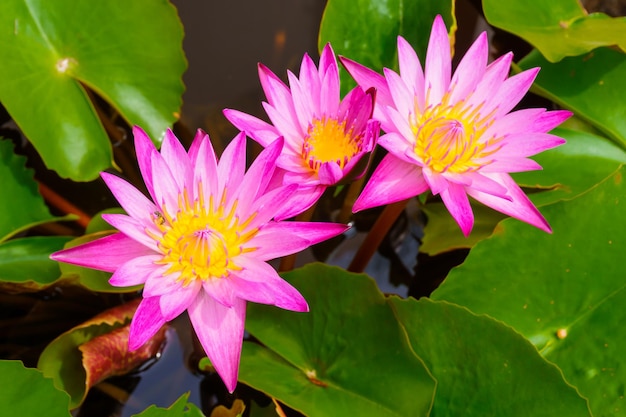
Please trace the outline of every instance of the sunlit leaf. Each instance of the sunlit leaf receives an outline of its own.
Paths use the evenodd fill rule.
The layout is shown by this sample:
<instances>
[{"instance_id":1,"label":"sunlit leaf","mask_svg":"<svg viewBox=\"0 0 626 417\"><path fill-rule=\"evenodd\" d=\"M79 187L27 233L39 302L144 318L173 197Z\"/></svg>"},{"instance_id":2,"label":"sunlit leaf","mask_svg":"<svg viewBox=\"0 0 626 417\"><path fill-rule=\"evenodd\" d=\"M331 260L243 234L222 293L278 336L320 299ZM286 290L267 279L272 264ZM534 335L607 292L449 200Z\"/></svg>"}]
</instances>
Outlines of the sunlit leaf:
<instances>
[{"instance_id":1,"label":"sunlit leaf","mask_svg":"<svg viewBox=\"0 0 626 417\"><path fill-rule=\"evenodd\" d=\"M69 398L66 393L55 388L51 379L44 377L39 370L24 367L21 361L11 361L1 360L0 365L0 407L3 415L25 417L71 417L68 408Z\"/></svg>"},{"instance_id":2,"label":"sunlit leaf","mask_svg":"<svg viewBox=\"0 0 626 417\"><path fill-rule=\"evenodd\" d=\"M186 65L182 50L182 28L175 9L168 1L160 0L75 2L71 0L4 0L0 7L0 77L0 100L41 155L46 165L64 177L82 180L94 179L99 172L111 166L112 156L111 144L85 86L89 87L110 104L127 123L140 125L154 138L161 138L167 128L177 119L183 88L181 77Z\"/></svg>"},{"instance_id":3,"label":"sunlit leaf","mask_svg":"<svg viewBox=\"0 0 626 417\"><path fill-rule=\"evenodd\" d=\"M33 178L33 171L25 166L27 158L14 154L12 141L0 139L0 178L2 178L2 186L0 186L0 242L7 240L12 236L22 231L39 224L61 220L68 220L75 217L71 216L63 218L52 216L39 193L37 184ZM0 85L5 83L0 81Z\"/></svg>"},{"instance_id":4,"label":"sunlit leaf","mask_svg":"<svg viewBox=\"0 0 626 417\"><path fill-rule=\"evenodd\" d=\"M427 415L432 403L435 384L422 362L412 351L404 334L392 311L373 281L364 275L350 274L341 269L320 264L313 264L286 274L285 278L298 288L309 303L310 313L295 313L264 305L249 304L246 329L267 347L248 342L244 343L239 377L241 381L308 415L402 416L415 415Z\"/></svg>"},{"instance_id":5,"label":"sunlit leaf","mask_svg":"<svg viewBox=\"0 0 626 417\"><path fill-rule=\"evenodd\" d=\"M522 70L537 66L541 68L532 90L573 111L616 142L620 146L626 149L626 118L624 114L623 100L626 89L626 54L607 48L599 48L583 56L571 57L554 64L547 61L535 50L518 63Z\"/></svg>"},{"instance_id":6,"label":"sunlit leaf","mask_svg":"<svg viewBox=\"0 0 626 417\"><path fill-rule=\"evenodd\" d=\"M178 400L167 409L158 407L157 408L154 404L142 412L138 414L133 415L133 417L204 417L204 415L196 405L188 402L189 392L181 396Z\"/></svg>"},{"instance_id":7,"label":"sunlit leaf","mask_svg":"<svg viewBox=\"0 0 626 417\"><path fill-rule=\"evenodd\" d=\"M393 296L389 301L407 332L411 344L417 355L421 357L438 382L432 414L439 417L501 416L516 417L590 416L587 403L565 380L557 367L543 359L532 344L509 327L486 316L477 316L466 309L446 302L434 301L424 298L417 301L413 299L403 300Z\"/></svg>"},{"instance_id":8,"label":"sunlit leaf","mask_svg":"<svg viewBox=\"0 0 626 417\"><path fill-rule=\"evenodd\" d=\"M42 353L37 366L44 375L53 379L56 386L69 394L71 399L71 408L77 407L84 399L90 387L108 377L127 373L155 355L160 348L164 339L165 327L140 348L132 352L128 352L128 325L140 300L136 300L108 310L62 334L49 344Z\"/></svg>"},{"instance_id":9,"label":"sunlit leaf","mask_svg":"<svg viewBox=\"0 0 626 417\"><path fill-rule=\"evenodd\" d=\"M435 16L441 14L453 36L456 29L456 22L453 12L453 1L447 0L440 1L422 0L413 1L391 0L328 0L321 24L319 38L320 51L327 42L331 43L336 53L357 61L377 71L382 71L383 67L397 69L397 36L402 35L415 47L420 57L424 59L432 24ZM342 70L341 79L342 91L346 92L356 84L346 72Z\"/></svg>"},{"instance_id":10,"label":"sunlit leaf","mask_svg":"<svg viewBox=\"0 0 626 417\"><path fill-rule=\"evenodd\" d=\"M621 347L626 343L626 330L622 324L626 320L625 291L626 264L620 261L626 251L626 224L623 220L626 189L624 182L624 169L620 168L616 173L597 186L574 199L542 207L542 211L553 228L553 234L548 234L512 220L502 221L493 236L477 244L461 266L453 269L442 285L431 295L434 299L450 301L467 307L475 313L485 313L512 326L537 346L543 354L563 370L566 379L577 387L583 396L588 398L594 415L626 415L623 381L626 381L626 358Z\"/></svg>"},{"instance_id":11,"label":"sunlit leaf","mask_svg":"<svg viewBox=\"0 0 626 417\"><path fill-rule=\"evenodd\" d=\"M613 18L601 13L588 14L578 0L553 0L549 1L539 0L513 1L482 0L483 8L486 19L492 25L512 33L524 39L541 51L548 60L555 62L567 56L581 55L601 46L618 45L622 50L626 50L626 18L622 17Z\"/></svg>"}]
</instances>

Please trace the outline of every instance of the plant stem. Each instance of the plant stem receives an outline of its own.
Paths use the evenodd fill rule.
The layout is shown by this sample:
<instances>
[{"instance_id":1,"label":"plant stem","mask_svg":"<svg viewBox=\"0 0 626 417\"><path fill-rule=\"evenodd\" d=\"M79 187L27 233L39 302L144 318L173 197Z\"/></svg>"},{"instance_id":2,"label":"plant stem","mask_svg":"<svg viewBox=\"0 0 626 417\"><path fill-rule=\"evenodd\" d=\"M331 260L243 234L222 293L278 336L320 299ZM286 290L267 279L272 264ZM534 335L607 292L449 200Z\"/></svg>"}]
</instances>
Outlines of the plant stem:
<instances>
[{"instance_id":1,"label":"plant stem","mask_svg":"<svg viewBox=\"0 0 626 417\"><path fill-rule=\"evenodd\" d=\"M409 200L405 200L390 204L385 207L383 211L374 224L362 243L348 268L348 271L359 273L363 271L376 251L382 241L398 217L404 210Z\"/></svg>"},{"instance_id":2,"label":"plant stem","mask_svg":"<svg viewBox=\"0 0 626 417\"><path fill-rule=\"evenodd\" d=\"M345 198L343 202L342 207L336 221L340 223L346 224L350 222L352 215L352 208L358 196L361 191L363 184L365 180L365 174L363 176L350 184Z\"/></svg>"},{"instance_id":3,"label":"plant stem","mask_svg":"<svg viewBox=\"0 0 626 417\"><path fill-rule=\"evenodd\" d=\"M66 199L44 184L40 182L38 182L39 191L43 198L51 205L64 213L73 214L78 215L77 223L85 229L92 218Z\"/></svg>"}]
</instances>

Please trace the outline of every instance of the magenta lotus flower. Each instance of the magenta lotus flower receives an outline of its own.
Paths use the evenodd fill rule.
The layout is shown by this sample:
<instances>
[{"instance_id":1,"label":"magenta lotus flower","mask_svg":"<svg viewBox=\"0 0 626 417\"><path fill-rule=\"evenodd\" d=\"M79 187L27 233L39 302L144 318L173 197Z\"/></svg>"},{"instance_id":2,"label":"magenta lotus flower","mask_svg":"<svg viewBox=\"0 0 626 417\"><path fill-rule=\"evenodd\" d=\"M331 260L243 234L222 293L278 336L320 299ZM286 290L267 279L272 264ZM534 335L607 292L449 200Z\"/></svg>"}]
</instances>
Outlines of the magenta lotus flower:
<instances>
[{"instance_id":1,"label":"magenta lotus flower","mask_svg":"<svg viewBox=\"0 0 626 417\"><path fill-rule=\"evenodd\" d=\"M171 131L167 131L160 154L142 129L135 128L134 133L138 162L152 201L131 185L117 176L103 173L102 177L128 215L106 214L103 218L120 231L109 236L53 254L52 259L114 273L109 282L117 287L144 284L143 297L130 326L129 348L137 349L155 334L163 324L187 310L194 329L207 355L230 391L236 387L247 300L271 305L300 312L308 311L307 303L297 290L280 278L276 271L265 261L297 252L311 245L346 231L346 226L329 223L279 222L271 220L277 209L288 203L297 187L290 185L267 189L283 144L282 138L270 143L245 173L245 134L240 134L228 145L218 163L208 136L200 131L187 153Z\"/></svg>"},{"instance_id":2,"label":"magenta lotus flower","mask_svg":"<svg viewBox=\"0 0 626 417\"><path fill-rule=\"evenodd\" d=\"M352 90L340 102L339 77L337 62L330 44L323 49L318 70L309 55L304 55L298 79L293 73L288 72L290 88L265 66L259 64L259 77L268 102L263 104L272 124L238 111L229 109L224 110L225 116L237 127L262 145L267 146L279 136L284 137L285 145L277 163L281 170L279 183L300 185L294 198L300 203L294 209L280 214L277 218L286 218L304 211L315 203L327 187L338 183L348 175L357 177L366 168L357 165L363 156L373 150L381 128L379 122L371 119L374 102L373 90L365 91L359 87ZM354 173L355 168L361 172Z\"/></svg>"},{"instance_id":3,"label":"magenta lotus flower","mask_svg":"<svg viewBox=\"0 0 626 417\"><path fill-rule=\"evenodd\" d=\"M546 133L572 115L567 111L547 111L543 109L527 109L510 112L529 89L539 69L532 69L508 78L512 56L510 52L487 66L488 52L487 34L483 32L466 53L451 77L450 44L442 16L437 16L434 22L428 47L424 72L415 52L404 38L398 37L399 74L385 68L383 76L351 60L340 58L348 71L363 88L376 87L377 103L374 113L386 133L380 137L379 143L390 152L381 162L354 205L355 211L407 199L430 189L433 194L438 194L466 236L471 232L474 220L468 195L490 207L549 232L550 226L508 173L540 169L539 165L528 157L565 142L562 138Z\"/></svg>"}]
</instances>

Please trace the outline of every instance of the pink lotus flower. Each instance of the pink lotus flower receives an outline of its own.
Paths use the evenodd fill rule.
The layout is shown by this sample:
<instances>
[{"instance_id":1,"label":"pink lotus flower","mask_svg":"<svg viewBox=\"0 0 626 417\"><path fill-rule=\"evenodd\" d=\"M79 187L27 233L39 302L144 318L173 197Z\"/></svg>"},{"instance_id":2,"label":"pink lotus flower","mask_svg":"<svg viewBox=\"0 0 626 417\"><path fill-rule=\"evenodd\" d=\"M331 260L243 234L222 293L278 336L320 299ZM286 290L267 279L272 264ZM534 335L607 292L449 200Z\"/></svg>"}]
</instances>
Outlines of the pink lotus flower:
<instances>
[{"instance_id":1,"label":"pink lotus flower","mask_svg":"<svg viewBox=\"0 0 626 417\"><path fill-rule=\"evenodd\" d=\"M171 131L167 131L160 154L142 129L135 128L134 133L138 162L152 201L128 183L116 176L104 173L102 177L128 215L110 214L102 216L120 232L86 244L55 253L53 259L113 273L109 283L116 286L131 286L144 284L143 297L130 326L129 348L137 349L153 336L163 324L187 310L194 329L207 355L230 391L236 387L247 300L300 312L308 311L308 305L298 291L282 279L266 261L297 252L311 245L346 231L345 225L326 223L278 222L271 220L276 210L290 200L297 186L285 186L266 191L283 144L281 139L269 144L245 173L245 134L239 134L227 147L218 163L208 136L199 131L188 154Z\"/></svg>"},{"instance_id":2,"label":"pink lotus flower","mask_svg":"<svg viewBox=\"0 0 626 417\"><path fill-rule=\"evenodd\" d=\"M358 161L373 149L379 134L380 123L371 119L374 102L374 93L357 87L351 91L340 102L339 77L337 62L332 48L328 43L322 52L318 70L309 55L304 55L298 79L293 73L287 72L291 89L265 66L259 64L259 77L268 102L263 105L273 125L239 111L228 109L223 111L228 120L263 146L267 146L279 136L284 136L285 146L276 164L282 169L279 183L300 185L295 197L299 204L294 209L280 214L277 218L285 218L300 213L313 205L328 186L335 185L347 176L351 178L360 174L364 167L357 166Z\"/></svg>"},{"instance_id":3,"label":"pink lotus flower","mask_svg":"<svg viewBox=\"0 0 626 417\"><path fill-rule=\"evenodd\" d=\"M402 37L397 38L400 74L385 68L383 76L349 59L339 58L362 88L376 87L377 103L374 113L386 134L380 137L379 143L390 152L381 162L354 205L355 211L399 201L415 196L429 189L434 195L438 194L466 236L470 233L474 220L468 195L490 207L549 232L550 226L508 173L539 169L539 165L528 157L565 142L562 138L546 133L572 115L567 111L547 111L543 109L527 109L510 112L529 89L539 69L535 68L507 78L512 58L510 52L487 66L488 48L486 33L482 33L470 48L451 77L450 43L442 16L437 16L434 22L428 47L424 72L414 50Z\"/></svg>"}]
</instances>

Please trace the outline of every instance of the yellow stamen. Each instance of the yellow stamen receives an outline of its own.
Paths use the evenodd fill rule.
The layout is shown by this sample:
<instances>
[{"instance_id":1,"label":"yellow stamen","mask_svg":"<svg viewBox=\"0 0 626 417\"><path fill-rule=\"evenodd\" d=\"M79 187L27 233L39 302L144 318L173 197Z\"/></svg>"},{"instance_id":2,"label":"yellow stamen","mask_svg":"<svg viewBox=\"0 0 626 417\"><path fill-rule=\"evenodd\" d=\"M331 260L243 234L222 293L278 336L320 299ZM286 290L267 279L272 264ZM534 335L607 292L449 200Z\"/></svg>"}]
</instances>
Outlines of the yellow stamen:
<instances>
[{"instance_id":1,"label":"yellow stamen","mask_svg":"<svg viewBox=\"0 0 626 417\"><path fill-rule=\"evenodd\" d=\"M481 115L481 106L466 106L463 100L453 105L448 104L449 97L447 94L439 105L427 107L422 113L415 105L416 115L412 116L411 125L416 141L414 150L417 156L433 171L439 173L448 172L460 174L477 170L486 163L485 158L497 151L499 138L484 138L483 134L493 122L493 114Z\"/></svg>"},{"instance_id":2,"label":"yellow stamen","mask_svg":"<svg viewBox=\"0 0 626 417\"><path fill-rule=\"evenodd\" d=\"M339 121L335 119L323 117L322 119L314 119L309 128L302 149L302 155L309 168L317 172L322 164L328 162L335 162L342 168L357 154L361 151L360 137L354 135L353 129L346 126L346 121Z\"/></svg>"},{"instance_id":3,"label":"yellow stamen","mask_svg":"<svg viewBox=\"0 0 626 417\"><path fill-rule=\"evenodd\" d=\"M186 191L178 197L178 207L173 210L175 214L170 215L169 210L162 206L163 212L152 213L153 222L160 233L147 232L157 240L157 245L163 255L159 263L170 266L165 274L178 274L183 285L188 285L195 280L207 280L227 277L231 271L241 270L236 261L237 256L254 250L243 246L257 233L257 229L249 227L254 215L242 221L237 214L237 200L227 208L225 192L218 207L213 206L213 196L209 196L209 205L205 205L205 198L199 185L197 198L192 201Z\"/></svg>"}]
</instances>

